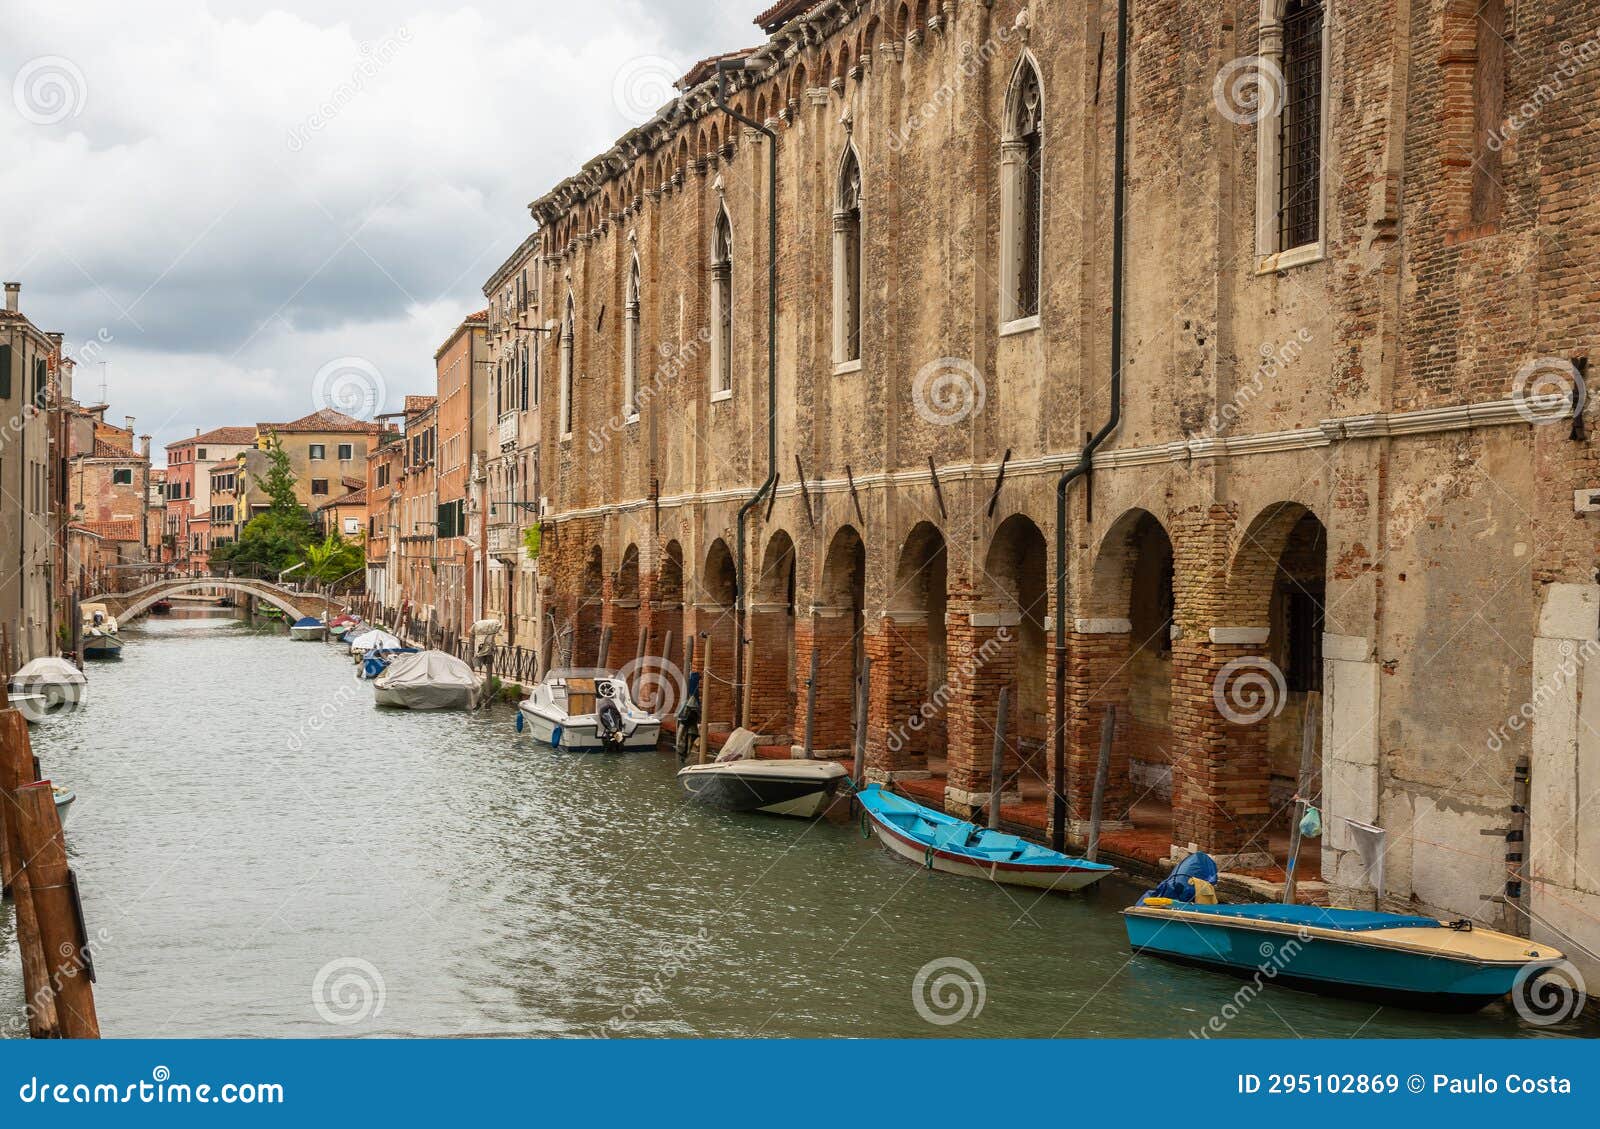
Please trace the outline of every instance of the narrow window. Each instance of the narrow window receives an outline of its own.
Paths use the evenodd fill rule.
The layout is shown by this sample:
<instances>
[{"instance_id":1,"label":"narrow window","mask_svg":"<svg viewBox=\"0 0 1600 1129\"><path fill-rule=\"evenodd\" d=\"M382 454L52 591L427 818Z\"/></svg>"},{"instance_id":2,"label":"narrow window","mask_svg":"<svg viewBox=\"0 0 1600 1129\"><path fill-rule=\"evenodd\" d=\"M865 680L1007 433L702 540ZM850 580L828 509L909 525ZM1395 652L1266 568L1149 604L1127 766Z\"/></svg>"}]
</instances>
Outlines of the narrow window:
<instances>
[{"instance_id":1,"label":"narrow window","mask_svg":"<svg viewBox=\"0 0 1600 1129\"><path fill-rule=\"evenodd\" d=\"M520 349L520 397L518 403L519 410L526 410L529 406L529 386L530 380L529 349L527 345L523 344Z\"/></svg>"},{"instance_id":2,"label":"narrow window","mask_svg":"<svg viewBox=\"0 0 1600 1129\"><path fill-rule=\"evenodd\" d=\"M731 224L725 210L719 213L714 232L711 267L712 297L712 389L715 394L732 390L732 349L733 345L732 274L733 269Z\"/></svg>"},{"instance_id":3,"label":"narrow window","mask_svg":"<svg viewBox=\"0 0 1600 1129\"><path fill-rule=\"evenodd\" d=\"M1322 0L1287 0L1283 22L1283 52L1284 102L1279 121L1279 148L1278 251L1319 243L1321 220L1321 162L1324 12Z\"/></svg>"},{"instance_id":4,"label":"narrow window","mask_svg":"<svg viewBox=\"0 0 1600 1129\"><path fill-rule=\"evenodd\" d=\"M1501 217L1503 200L1501 154L1502 141L1498 133L1504 123L1507 48L1506 41L1506 0L1481 0L1477 15L1476 38L1477 54L1474 78L1474 143L1471 218L1474 225L1495 224Z\"/></svg>"},{"instance_id":5,"label":"narrow window","mask_svg":"<svg viewBox=\"0 0 1600 1129\"><path fill-rule=\"evenodd\" d=\"M623 414L626 419L637 415L639 344L639 331L641 311L641 283L639 262L635 256L630 269L624 319L623 380Z\"/></svg>"},{"instance_id":6,"label":"narrow window","mask_svg":"<svg viewBox=\"0 0 1600 1129\"><path fill-rule=\"evenodd\" d=\"M573 427L574 407L573 359L575 312L572 298L569 294L566 307L566 313L561 332L560 380L560 413L561 432L563 436L571 436Z\"/></svg>"},{"instance_id":7,"label":"narrow window","mask_svg":"<svg viewBox=\"0 0 1600 1129\"><path fill-rule=\"evenodd\" d=\"M1008 322L1039 316L1041 307L1043 208L1044 189L1043 166L1043 121L1042 88L1039 76L1031 61L1025 59L1019 68L1008 99L1005 136L1002 145L1003 174L1002 223L1002 319Z\"/></svg>"},{"instance_id":8,"label":"narrow window","mask_svg":"<svg viewBox=\"0 0 1600 1129\"><path fill-rule=\"evenodd\" d=\"M841 172L837 206L834 217L834 271L835 363L845 363L861 360L862 312L862 184L860 164L852 147L847 151Z\"/></svg>"},{"instance_id":9,"label":"narrow window","mask_svg":"<svg viewBox=\"0 0 1600 1129\"><path fill-rule=\"evenodd\" d=\"M351 461L354 457L353 448L353 444L340 444L338 448L338 456L340 461Z\"/></svg>"}]
</instances>

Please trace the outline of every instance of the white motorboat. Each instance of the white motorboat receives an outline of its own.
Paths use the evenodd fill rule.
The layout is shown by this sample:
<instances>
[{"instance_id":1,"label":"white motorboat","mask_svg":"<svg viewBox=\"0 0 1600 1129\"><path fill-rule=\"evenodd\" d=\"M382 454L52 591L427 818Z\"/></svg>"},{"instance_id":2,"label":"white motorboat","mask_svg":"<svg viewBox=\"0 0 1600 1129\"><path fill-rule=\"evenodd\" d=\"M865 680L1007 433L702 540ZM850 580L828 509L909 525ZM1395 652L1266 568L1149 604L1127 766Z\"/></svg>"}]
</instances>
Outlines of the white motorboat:
<instances>
[{"instance_id":1,"label":"white motorboat","mask_svg":"<svg viewBox=\"0 0 1600 1129\"><path fill-rule=\"evenodd\" d=\"M290 639L297 641L322 641L326 639L328 628L324 622L313 617L303 617L290 627Z\"/></svg>"},{"instance_id":2,"label":"white motorboat","mask_svg":"<svg viewBox=\"0 0 1600 1129\"><path fill-rule=\"evenodd\" d=\"M68 715L74 712L84 703L87 692L86 676L74 664L56 657L48 656L31 661L13 676L9 688L11 707L20 711L30 724L37 724L49 718Z\"/></svg>"},{"instance_id":3,"label":"white motorboat","mask_svg":"<svg viewBox=\"0 0 1600 1129\"><path fill-rule=\"evenodd\" d=\"M65 787L52 785L53 796L59 818L64 824L70 808L76 799L75 792Z\"/></svg>"},{"instance_id":4,"label":"white motorboat","mask_svg":"<svg viewBox=\"0 0 1600 1129\"><path fill-rule=\"evenodd\" d=\"M562 749L604 751L646 750L656 748L660 733L660 720L634 703L625 681L602 671L582 672L555 669L533 689L531 696L519 705L519 729L525 727L539 741Z\"/></svg>"},{"instance_id":5,"label":"white motorboat","mask_svg":"<svg viewBox=\"0 0 1600 1129\"><path fill-rule=\"evenodd\" d=\"M438 650L397 656L373 681L375 705L417 710L470 709L476 705L482 689L481 681L469 665L453 656Z\"/></svg>"},{"instance_id":6,"label":"white motorboat","mask_svg":"<svg viewBox=\"0 0 1600 1129\"><path fill-rule=\"evenodd\" d=\"M688 766L679 771L677 780L690 797L710 805L737 812L757 812L810 819L819 815L838 791L848 772L838 762L798 759L771 760L741 759Z\"/></svg>"},{"instance_id":7,"label":"white motorboat","mask_svg":"<svg viewBox=\"0 0 1600 1129\"><path fill-rule=\"evenodd\" d=\"M358 663L372 650L397 651L406 649L404 643L396 636L388 632L380 630L370 630L348 640L349 651Z\"/></svg>"},{"instance_id":8,"label":"white motorboat","mask_svg":"<svg viewBox=\"0 0 1600 1129\"><path fill-rule=\"evenodd\" d=\"M82 652L85 659L119 659L124 645L119 637L119 623L104 603L84 603L80 605L81 622Z\"/></svg>"}]
</instances>

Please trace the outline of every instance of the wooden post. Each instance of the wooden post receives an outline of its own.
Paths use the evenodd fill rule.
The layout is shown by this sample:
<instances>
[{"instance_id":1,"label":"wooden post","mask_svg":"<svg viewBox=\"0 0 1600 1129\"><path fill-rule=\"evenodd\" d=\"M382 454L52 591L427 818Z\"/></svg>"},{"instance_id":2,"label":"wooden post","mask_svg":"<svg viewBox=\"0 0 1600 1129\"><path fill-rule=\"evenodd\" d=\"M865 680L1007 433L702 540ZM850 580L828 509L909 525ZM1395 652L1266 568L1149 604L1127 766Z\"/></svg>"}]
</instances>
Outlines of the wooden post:
<instances>
[{"instance_id":1,"label":"wooden post","mask_svg":"<svg viewBox=\"0 0 1600 1129\"><path fill-rule=\"evenodd\" d=\"M612 629L609 625L602 628L599 646L598 667L603 670L609 670L608 664L610 648L612 639Z\"/></svg>"},{"instance_id":2,"label":"wooden post","mask_svg":"<svg viewBox=\"0 0 1600 1129\"><path fill-rule=\"evenodd\" d=\"M1103 719L1098 761L1091 803L1091 819L1088 841L1087 860L1098 861L1103 815L1104 798L1108 783L1110 760L1116 721L1116 709L1114 705L1107 708Z\"/></svg>"},{"instance_id":3,"label":"wooden post","mask_svg":"<svg viewBox=\"0 0 1600 1129\"><path fill-rule=\"evenodd\" d=\"M636 684L643 669L647 640L647 629L641 626L639 630L635 658L633 664L634 679ZM633 687L629 686L630 695L633 695Z\"/></svg>"},{"instance_id":4,"label":"wooden post","mask_svg":"<svg viewBox=\"0 0 1600 1129\"><path fill-rule=\"evenodd\" d=\"M1307 693L1302 735L1301 756L1297 786L1297 803L1292 827L1283 898L1284 904L1292 904L1296 901L1297 879L1296 870L1302 837L1300 829L1301 821L1310 802L1311 779L1315 764L1316 730L1320 724L1320 693L1313 691Z\"/></svg>"},{"instance_id":5,"label":"wooden post","mask_svg":"<svg viewBox=\"0 0 1600 1129\"><path fill-rule=\"evenodd\" d=\"M807 684L807 697L806 716L803 743L803 751L806 759L812 758L814 746L814 729L816 698L816 686L819 673L819 649L813 640L810 662L810 668Z\"/></svg>"},{"instance_id":6,"label":"wooden post","mask_svg":"<svg viewBox=\"0 0 1600 1129\"><path fill-rule=\"evenodd\" d=\"M868 729L868 709L870 698L871 658L865 658L863 662L856 694L856 707L853 772L852 778L857 788L863 787Z\"/></svg>"},{"instance_id":7,"label":"wooden post","mask_svg":"<svg viewBox=\"0 0 1600 1129\"><path fill-rule=\"evenodd\" d=\"M84 952L87 942L75 880L68 865L62 829L51 786L43 781L20 789L15 795L22 818L23 838L31 852L25 868L30 878L40 937L55 994L62 1038L97 1039L100 1035L92 984L92 955Z\"/></svg>"},{"instance_id":8,"label":"wooden post","mask_svg":"<svg viewBox=\"0 0 1600 1129\"><path fill-rule=\"evenodd\" d=\"M711 676L710 662L712 651L712 640L708 633L705 639L702 661L701 698L701 717L697 763L706 764L709 741L710 715L709 705L711 700L710 688Z\"/></svg>"},{"instance_id":9,"label":"wooden post","mask_svg":"<svg viewBox=\"0 0 1600 1129\"><path fill-rule=\"evenodd\" d=\"M991 774L987 826L991 829L999 829L1001 821L1001 795L1003 790L1005 739L1008 722L1009 700L1009 686L1003 686L1000 691L997 710L997 721L992 749Z\"/></svg>"},{"instance_id":10,"label":"wooden post","mask_svg":"<svg viewBox=\"0 0 1600 1129\"><path fill-rule=\"evenodd\" d=\"M661 653L663 663L670 664L674 637L674 632L670 628L666 633ZM660 705L659 689L652 701L651 712L655 712ZM688 675L686 671L680 671L680 675L684 679L685 693L686 691L686 682Z\"/></svg>"},{"instance_id":11,"label":"wooden post","mask_svg":"<svg viewBox=\"0 0 1600 1129\"><path fill-rule=\"evenodd\" d=\"M36 912L30 872L25 868L8 861L6 874L15 904L16 926L30 1034L36 1038L60 1038L61 1030L55 995ZM25 860L29 858L17 792L36 780L25 720L18 711L8 710L0 714L0 829L7 839L7 860Z\"/></svg>"}]
</instances>

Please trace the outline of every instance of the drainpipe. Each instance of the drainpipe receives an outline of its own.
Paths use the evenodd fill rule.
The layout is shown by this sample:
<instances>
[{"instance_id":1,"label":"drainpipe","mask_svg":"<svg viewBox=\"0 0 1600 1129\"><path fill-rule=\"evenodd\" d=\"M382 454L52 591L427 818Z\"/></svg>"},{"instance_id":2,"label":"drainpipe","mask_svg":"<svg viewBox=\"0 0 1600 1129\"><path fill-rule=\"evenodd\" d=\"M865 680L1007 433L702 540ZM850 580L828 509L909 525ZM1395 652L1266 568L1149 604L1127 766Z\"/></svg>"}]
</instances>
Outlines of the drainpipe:
<instances>
[{"instance_id":1,"label":"drainpipe","mask_svg":"<svg viewBox=\"0 0 1600 1129\"><path fill-rule=\"evenodd\" d=\"M1118 0L1116 69L1117 87L1115 110L1113 239L1110 365L1110 414L1103 426L1088 440L1076 465L1063 474L1057 484L1056 512L1055 613L1054 621L1055 715L1052 784L1053 805L1052 846L1057 851L1064 850L1067 812L1065 769L1065 687L1067 660L1067 549L1068 491L1073 481L1090 475L1094 453L1119 426L1122 408L1127 103L1129 39L1129 0Z\"/></svg>"},{"instance_id":2,"label":"drainpipe","mask_svg":"<svg viewBox=\"0 0 1600 1129\"><path fill-rule=\"evenodd\" d=\"M749 513L768 496L777 483L776 398L778 263L777 176L777 137L766 125L745 116L727 103L727 74L732 71L758 69L757 55L740 60L726 60L717 66L716 104L724 113L766 136L769 159L768 186L769 253L767 423L768 475L754 496L741 506L737 518L736 617L734 684L735 727L743 726L746 713L746 690L743 673L748 593L746 555L746 527Z\"/></svg>"}]
</instances>

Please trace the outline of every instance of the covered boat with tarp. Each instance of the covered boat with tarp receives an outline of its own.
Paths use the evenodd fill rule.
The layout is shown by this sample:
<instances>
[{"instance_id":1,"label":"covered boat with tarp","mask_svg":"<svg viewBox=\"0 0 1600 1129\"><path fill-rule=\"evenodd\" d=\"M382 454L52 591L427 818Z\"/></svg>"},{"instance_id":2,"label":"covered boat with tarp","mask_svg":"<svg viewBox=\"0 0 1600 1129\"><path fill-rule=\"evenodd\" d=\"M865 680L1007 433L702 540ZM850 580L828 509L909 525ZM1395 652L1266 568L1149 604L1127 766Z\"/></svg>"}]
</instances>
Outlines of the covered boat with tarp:
<instances>
[{"instance_id":1,"label":"covered boat with tarp","mask_svg":"<svg viewBox=\"0 0 1600 1129\"><path fill-rule=\"evenodd\" d=\"M324 641L327 635L327 625L314 617L303 617L290 626L290 639L298 641Z\"/></svg>"},{"instance_id":2,"label":"covered boat with tarp","mask_svg":"<svg viewBox=\"0 0 1600 1129\"><path fill-rule=\"evenodd\" d=\"M483 683L469 665L456 657L440 651L424 651L397 656L373 682L376 705L417 710L470 709L476 705Z\"/></svg>"},{"instance_id":3,"label":"covered boat with tarp","mask_svg":"<svg viewBox=\"0 0 1600 1129\"><path fill-rule=\"evenodd\" d=\"M1207 855L1189 855L1166 881L1123 912L1129 941L1135 951L1243 978L1257 978L1305 991L1435 1011L1471 1012L1527 985L1541 973L1564 963L1564 954L1553 946L1478 927L1468 920L1448 922L1425 916L1291 904L1220 905L1215 900L1216 865Z\"/></svg>"},{"instance_id":4,"label":"covered boat with tarp","mask_svg":"<svg viewBox=\"0 0 1600 1129\"><path fill-rule=\"evenodd\" d=\"M1082 890L1116 871L1113 866L1067 856L1002 831L986 829L923 806L871 784L856 795L863 810L863 835L875 834L893 853L933 870L965 877L985 878L1000 883L1060 892Z\"/></svg>"}]
</instances>

